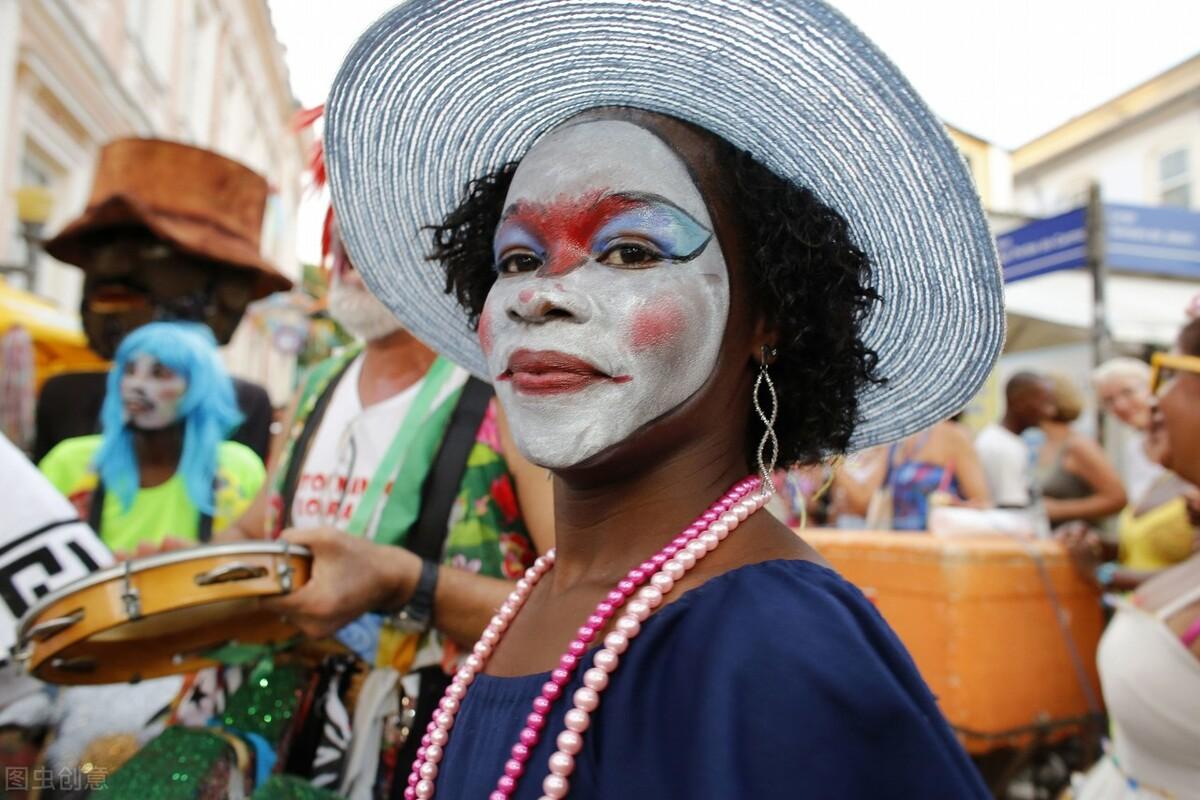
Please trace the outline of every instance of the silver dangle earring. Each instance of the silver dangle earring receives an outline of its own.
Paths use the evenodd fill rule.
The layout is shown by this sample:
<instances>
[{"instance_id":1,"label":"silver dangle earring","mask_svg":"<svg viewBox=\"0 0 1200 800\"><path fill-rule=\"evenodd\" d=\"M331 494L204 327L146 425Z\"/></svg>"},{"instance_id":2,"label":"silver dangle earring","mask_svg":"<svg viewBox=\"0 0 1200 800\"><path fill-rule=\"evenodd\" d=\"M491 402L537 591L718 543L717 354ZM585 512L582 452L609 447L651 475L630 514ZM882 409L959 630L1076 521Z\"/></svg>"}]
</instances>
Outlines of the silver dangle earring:
<instances>
[{"instance_id":1,"label":"silver dangle earring","mask_svg":"<svg viewBox=\"0 0 1200 800\"><path fill-rule=\"evenodd\" d=\"M764 491L774 493L773 474L779 451L779 444L774 428L778 413L778 401L774 385L768 370L768 363L778 355L776 349L769 345L763 345L759 372L754 384L753 397L754 407L765 428L757 449L757 463ZM770 407L769 413L764 410L760 397L761 389L765 386Z\"/></svg>"}]
</instances>

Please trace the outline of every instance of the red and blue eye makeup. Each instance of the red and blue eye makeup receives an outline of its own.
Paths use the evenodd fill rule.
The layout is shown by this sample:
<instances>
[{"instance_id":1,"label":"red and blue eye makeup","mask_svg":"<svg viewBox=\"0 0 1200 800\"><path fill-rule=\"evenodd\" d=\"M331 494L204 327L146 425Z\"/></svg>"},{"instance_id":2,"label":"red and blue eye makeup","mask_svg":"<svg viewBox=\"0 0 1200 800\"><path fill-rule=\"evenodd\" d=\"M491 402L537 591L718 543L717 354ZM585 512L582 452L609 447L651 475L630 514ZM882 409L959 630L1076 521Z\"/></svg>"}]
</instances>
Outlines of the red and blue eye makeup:
<instances>
[{"instance_id":1,"label":"red and blue eye makeup","mask_svg":"<svg viewBox=\"0 0 1200 800\"><path fill-rule=\"evenodd\" d=\"M537 272L548 276L563 275L591 260L619 268L646 268L663 262L686 263L700 255L711 240L712 232L680 207L657 195L628 193L612 194L595 193L579 198L562 198L548 204L519 202L509 207L499 224L494 240L494 252L498 273Z\"/></svg>"}]
</instances>

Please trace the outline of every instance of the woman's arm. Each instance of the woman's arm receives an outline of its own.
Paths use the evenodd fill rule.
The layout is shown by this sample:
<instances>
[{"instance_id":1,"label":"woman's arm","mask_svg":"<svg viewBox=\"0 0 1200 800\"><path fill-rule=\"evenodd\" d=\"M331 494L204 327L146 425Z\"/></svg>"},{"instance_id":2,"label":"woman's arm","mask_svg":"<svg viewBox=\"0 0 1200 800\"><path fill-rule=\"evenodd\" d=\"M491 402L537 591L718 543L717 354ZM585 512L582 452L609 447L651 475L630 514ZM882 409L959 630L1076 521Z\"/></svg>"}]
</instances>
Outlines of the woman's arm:
<instances>
[{"instance_id":1,"label":"woman's arm","mask_svg":"<svg viewBox=\"0 0 1200 800\"><path fill-rule=\"evenodd\" d=\"M1067 443L1067 460L1071 462L1072 472L1087 482L1093 489L1093 493L1086 497L1075 499L1044 498L1045 507L1051 523L1074 519L1098 519L1118 512L1126 506L1127 498L1120 477L1105 455L1099 444L1083 435L1072 433Z\"/></svg>"},{"instance_id":2,"label":"woman's arm","mask_svg":"<svg viewBox=\"0 0 1200 800\"><path fill-rule=\"evenodd\" d=\"M967 505L979 508L988 508L993 504L983 467L972 441L965 431L956 426L951 426L952 448L955 457L954 468L962 495Z\"/></svg>"}]
</instances>

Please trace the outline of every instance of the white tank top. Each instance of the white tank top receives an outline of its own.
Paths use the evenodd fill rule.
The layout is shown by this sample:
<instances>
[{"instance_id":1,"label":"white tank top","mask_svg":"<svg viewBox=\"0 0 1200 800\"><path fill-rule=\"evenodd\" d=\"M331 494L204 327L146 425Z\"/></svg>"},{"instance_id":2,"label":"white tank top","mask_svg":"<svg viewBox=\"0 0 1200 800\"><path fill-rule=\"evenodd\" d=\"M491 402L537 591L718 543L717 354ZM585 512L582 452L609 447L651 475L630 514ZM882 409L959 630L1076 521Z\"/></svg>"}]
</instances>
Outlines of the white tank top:
<instances>
[{"instance_id":1,"label":"white tank top","mask_svg":"<svg viewBox=\"0 0 1200 800\"><path fill-rule=\"evenodd\" d=\"M1081 798L1118 797L1141 797L1200 798L1200 662L1164 621L1200 597L1199 585L1152 614L1122 600L1102 639L1098 650L1098 665L1106 703L1113 723L1114 735L1110 763L1123 773L1123 794L1081 792ZM1089 781L1089 789L1100 787Z\"/></svg>"}]
</instances>

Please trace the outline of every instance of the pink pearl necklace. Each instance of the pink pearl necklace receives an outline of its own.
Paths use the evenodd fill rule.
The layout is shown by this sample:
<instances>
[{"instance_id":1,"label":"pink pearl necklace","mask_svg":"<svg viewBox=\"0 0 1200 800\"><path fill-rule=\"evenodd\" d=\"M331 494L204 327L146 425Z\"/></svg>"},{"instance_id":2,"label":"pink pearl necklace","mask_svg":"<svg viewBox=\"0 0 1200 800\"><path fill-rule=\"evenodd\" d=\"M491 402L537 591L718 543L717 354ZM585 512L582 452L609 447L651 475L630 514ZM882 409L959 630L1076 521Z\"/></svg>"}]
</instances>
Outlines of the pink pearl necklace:
<instances>
[{"instance_id":1,"label":"pink pearl necklace","mask_svg":"<svg viewBox=\"0 0 1200 800\"><path fill-rule=\"evenodd\" d=\"M551 708L573 676L581 658L609 620L627 604L583 678L583 686L572 695L573 707L565 715L565 729L556 739L557 750L548 760L549 773L542 782L543 800L558 800L568 795L575 756L582 748L583 736L620 657L640 631L642 624L683 576L723 541L734 528L766 503L769 494L756 492L763 485L759 476L750 476L736 485L657 554L630 571L602 601L579 630L539 694L489 800L506 800L514 794L530 755L539 742ZM457 714L475 676L480 673L535 586L555 562L553 548L535 561L497 612L450 683L424 735L404 793L406 800L427 800L434 796L439 766Z\"/></svg>"}]
</instances>

